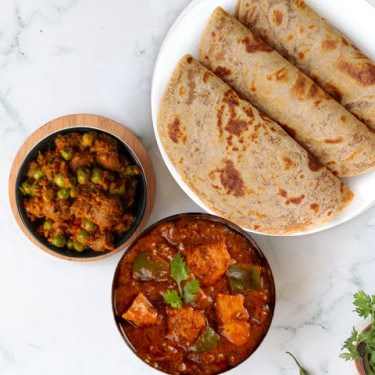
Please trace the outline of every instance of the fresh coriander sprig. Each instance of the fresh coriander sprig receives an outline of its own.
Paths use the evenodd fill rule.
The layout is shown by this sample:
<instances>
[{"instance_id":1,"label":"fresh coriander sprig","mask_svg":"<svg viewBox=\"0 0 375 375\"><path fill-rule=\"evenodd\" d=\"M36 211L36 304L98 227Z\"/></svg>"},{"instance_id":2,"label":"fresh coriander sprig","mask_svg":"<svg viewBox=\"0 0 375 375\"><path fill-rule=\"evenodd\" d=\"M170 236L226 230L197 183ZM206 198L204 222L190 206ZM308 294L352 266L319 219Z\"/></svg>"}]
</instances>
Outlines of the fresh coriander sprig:
<instances>
[{"instance_id":1,"label":"fresh coriander sprig","mask_svg":"<svg viewBox=\"0 0 375 375\"><path fill-rule=\"evenodd\" d=\"M354 300L355 312L361 317L365 319L370 317L371 323L368 330L358 333L354 327L350 336L344 343L342 347L343 353L340 354L340 357L346 360L351 360L360 359L362 360L368 374L375 374L375 295L370 296L363 291L358 291L354 296ZM361 344L361 349L359 353L358 349L358 345Z\"/></svg>"},{"instance_id":2,"label":"fresh coriander sprig","mask_svg":"<svg viewBox=\"0 0 375 375\"><path fill-rule=\"evenodd\" d=\"M170 262L170 270L171 276L176 282L178 286L178 290L169 290L164 294L164 298L165 302L169 304L174 308L179 308L183 306L183 301L186 303L190 303L196 299L196 294L200 289L199 279L193 279L185 283L185 284L182 288L181 283L189 278L188 274L189 270L185 263L184 259L178 252Z\"/></svg>"},{"instance_id":3,"label":"fresh coriander sprig","mask_svg":"<svg viewBox=\"0 0 375 375\"><path fill-rule=\"evenodd\" d=\"M196 296L196 293L198 293L200 289L200 284L198 279L191 279L193 280L187 282L184 287L183 290L184 288L183 298L185 303L189 303L195 300Z\"/></svg>"},{"instance_id":4,"label":"fresh coriander sprig","mask_svg":"<svg viewBox=\"0 0 375 375\"><path fill-rule=\"evenodd\" d=\"M183 293L181 287L181 282L188 279L188 274L189 270L186 266L184 259L178 252L173 258L171 262L170 263L170 272L173 279L177 282L180 295L184 294Z\"/></svg>"}]
</instances>

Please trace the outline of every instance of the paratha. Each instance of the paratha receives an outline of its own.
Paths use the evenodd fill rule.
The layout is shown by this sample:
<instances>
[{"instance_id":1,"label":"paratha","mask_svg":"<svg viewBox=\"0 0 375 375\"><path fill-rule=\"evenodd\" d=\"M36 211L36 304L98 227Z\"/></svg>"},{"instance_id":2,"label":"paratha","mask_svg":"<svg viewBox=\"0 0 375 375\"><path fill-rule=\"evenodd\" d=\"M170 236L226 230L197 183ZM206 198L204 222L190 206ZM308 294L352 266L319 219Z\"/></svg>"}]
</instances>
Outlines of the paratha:
<instances>
[{"instance_id":1,"label":"paratha","mask_svg":"<svg viewBox=\"0 0 375 375\"><path fill-rule=\"evenodd\" d=\"M364 54L348 39L318 14L302 0L238 0L236 14L239 20L305 73L313 79L331 95L368 126L375 131L375 63Z\"/></svg>"},{"instance_id":2,"label":"paratha","mask_svg":"<svg viewBox=\"0 0 375 375\"><path fill-rule=\"evenodd\" d=\"M190 55L186 55L178 63L163 94L159 107L157 125L159 136L166 153L183 180L205 205L220 216L224 217L245 228L269 234L285 235L309 230L322 225L337 216L353 199L353 193L335 176L312 157L277 124L262 114L253 106L238 96L235 91L214 74L205 68Z\"/></svg>"},{"instance_id":3,"label":"paratha","mask_svg":"<svg viewBox=\"0 0 375 375\"><path fill-rule=\"evenodd\" d=\"M220 77L241 95L281 125L290 135L319 161L339 177L349 177L365 173L375 168L375 133L337 102L312 80L289 62L236 19L219 7L212 14L202 34L199 46L199 57L202 64Z\"/></svg>"}]
</instances>

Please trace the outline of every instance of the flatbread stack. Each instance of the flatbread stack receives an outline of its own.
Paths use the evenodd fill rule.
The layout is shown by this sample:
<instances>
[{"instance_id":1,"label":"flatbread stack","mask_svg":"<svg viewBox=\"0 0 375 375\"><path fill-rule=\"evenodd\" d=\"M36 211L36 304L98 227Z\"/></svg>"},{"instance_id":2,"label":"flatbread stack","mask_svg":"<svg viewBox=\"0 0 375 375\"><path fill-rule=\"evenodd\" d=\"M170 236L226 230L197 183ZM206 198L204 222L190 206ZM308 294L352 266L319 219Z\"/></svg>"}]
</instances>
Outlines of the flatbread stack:
<instances>
[{"instance_id":1,"label":"flatbread stack","mask_svg":"<svg viewBox=\"0 0 375 375\"><path fill-rule=\"evenodd\" d=\"M248 28L220 8L212 14L202 34L199 49L200 63L190 55L182 57L171 77L160 103L157 122L158 133L164 149L181 178L206 207L246 229L273 235L286 235L307 231L323 225L334 218L352 201L354 194L337 178L358 175L375 168L375 134L369 127L375 119L372 109L371 69L367 70L362 81L368 81L366 88L349 81L350 72L345 77L336 74L335 88L340 90L340 99L330 87L329 75L315 76L324 66L315 62L320 59L315 48L312 54L306 48L302 51L309 64L303 66L300 52L296 58L288 49L282 36L288 27L294 28L291 33L295 34L298 21L301 29L315 30L309 22L326 27L332 34L339 33L314 13L306 15L306 6L301 0L238 0L236 15ZM345 38L337 42L338 54L320 55L325 67L331 60L338 64L339 59L351 63L374 64L361 54ZM271 16L286 29L279 33L269 21ZM293 51L306 40L296 35L301 41L289 48ZM318 32L309 42L312 48L318 37ZM314 71L310 65L319 66ZM340 42L349 48L343 49ZM347 108L338 103L338 98ZM367 127L360 119L366 120Z\"/></svg>"},{"instance_id":2,"label":"flatbread stack","mask_svg":"<svg viewBox=\"0 0 375 375\"><path fill-rule=\"evenodd\" d=\"M318 14L302 0L238 0L236 14L237 18L270 45L307 75L313 79L333 97L368 126L375 130L375 63L366 56L341 33Z\"/></svg>"},{"instance_id":3,"label":"flatbread stack","mask_svg":"<svg viewBox=\"0 0 375 375\"><path fill-rule=\"evenodd\" d=\"M238 96L229 86L199 63L191 55L186 55L180 61L175 69L159 106L158 119L158 132L164 148L170 159L184 181L197 195L205 205L220 215L245 228L271 234L288 234L308 230L328 222L347 206L353 197L353 193L334 175L314 159L277 124L263 115L252 105Z\"/></svg>"},{"instance_id":4,"label":"flatbread stack","mask_svg":"<svg viewBox=\"0 0 375 375\"><path fill-rule=\"evenodd\" d=\"M239 93L244 98L248 100L281 125L289 134L318 160L339 177L349 177L365 173L375 167L375 134L352 114L330 96L323 89L237 20L219 7L211 16L202 34L199 46L199 57L202 64L220 77Z\"/></svg>"}]
</instances>

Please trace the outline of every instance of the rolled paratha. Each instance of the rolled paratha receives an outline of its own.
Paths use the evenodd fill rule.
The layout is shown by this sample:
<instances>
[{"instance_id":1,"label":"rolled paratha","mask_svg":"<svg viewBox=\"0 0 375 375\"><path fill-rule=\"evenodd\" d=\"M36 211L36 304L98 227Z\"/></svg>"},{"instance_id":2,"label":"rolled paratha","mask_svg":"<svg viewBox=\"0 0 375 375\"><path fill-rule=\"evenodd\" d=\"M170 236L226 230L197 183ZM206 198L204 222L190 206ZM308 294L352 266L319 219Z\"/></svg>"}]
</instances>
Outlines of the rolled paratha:
<instances>
[{"instance_id":1,"label":"rolled paratha","mask_svg":"<svg viewBox=\"0 0 375 375\"><path fill-rule=\"evenodd\" d=\"M290 135L319 161L339 177L346 177L358 175L375 168L375 134L365 125L330 96L324 90L236 19L219 7L212 14L202 34L199 46L199 56L201 63L225 81L239 94L280 124Z\"/></svg>"},{"instance_id":2,"label":"rolled paratha","mask_svg":"<svg viewBox=\"0 0 375 375\"><path fill-rule=\"evenodd\" d=\"M305 73L313 79L331 95L368 126L375 130L375 63L365 55L342 34L318 14L302 0L238 0L236 14L239 20Z\"/></svg>"},{"instance_id":3,"label":"rolled paratha","mask_svg":"<svg viewBox=\"0 0 375 375\"><path fill-rule=\"evenodd\" d=\"M285 235L309 230L322 225L336 216L349 204L354 194L335 176L313 158L277 124L263 115L252 105L238 96L229 86L199 63L191 55L186 55L180 60L171 77L160 103L157 122L158 133L165 151L182 179L207 207L219 215L228 219L245 228L269 234Z\"/></svg>"}]
</instances>

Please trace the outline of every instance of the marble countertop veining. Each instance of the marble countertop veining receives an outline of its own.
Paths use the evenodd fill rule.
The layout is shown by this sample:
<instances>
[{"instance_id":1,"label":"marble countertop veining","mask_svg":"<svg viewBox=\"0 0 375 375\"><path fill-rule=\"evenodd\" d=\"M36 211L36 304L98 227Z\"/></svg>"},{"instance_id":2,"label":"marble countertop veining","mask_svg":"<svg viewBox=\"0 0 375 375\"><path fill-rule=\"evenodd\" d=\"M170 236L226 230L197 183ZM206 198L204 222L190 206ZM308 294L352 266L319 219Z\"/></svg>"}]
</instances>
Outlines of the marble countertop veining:
<instances>
[{"instance_id":1,"label":"marble countertop veining","mask_svg":"<svg viewBox=\"0 0 375 375\"><path fill-rule=\"evenodd\" d=\"M109 0L2 0L0 4L0 176L0 237L2 241L0 256L0 375L25 374L154 374L158 373L138 360L123 342L113 322L110 291L113 274L121 253L97 262L75 263L60 260L44 253L27 240L17 226L10 211L7 188L10 166L19 147L34 130L51 119L70 113L93 113L109 117L127 126L141 139L152 158L158 182L155 206L149 224L171 214L187 211L201 211L181 190L170 175L159 154L153 132L150 109L150 90L153 67L159 48L170 26L189 0L143 0L139 1ZM278 238L254 236L268 258L274 273L277 290L277 305L272 326L264 342L251 358L230 373L272 375L297 374L298 370L285 350L294 353L310 374L351 375L350 365L338 357L342 343L359 320L352 311L352 294L361 288L370 293L375 293L375 207L350 222L318 234L292 238Z\"/></svg>"}]
</instances>

